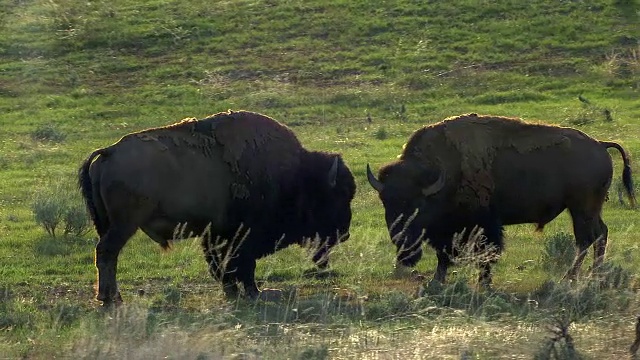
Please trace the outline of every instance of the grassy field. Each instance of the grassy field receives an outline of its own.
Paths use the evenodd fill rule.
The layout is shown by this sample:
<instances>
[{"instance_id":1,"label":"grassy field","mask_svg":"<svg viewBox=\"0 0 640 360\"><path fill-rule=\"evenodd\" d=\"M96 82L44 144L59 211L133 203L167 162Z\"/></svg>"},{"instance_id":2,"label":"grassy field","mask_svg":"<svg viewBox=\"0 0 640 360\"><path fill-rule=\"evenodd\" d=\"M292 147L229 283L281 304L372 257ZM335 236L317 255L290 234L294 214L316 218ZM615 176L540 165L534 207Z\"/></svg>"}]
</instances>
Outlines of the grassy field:
<instances>
[{"instance_id":1,"label":"grassy field","mask_svg":"<svg viewBox=\"0 0 640 360\"><path fill-rule=\"evenodd\" d=\"M573 287L559 282L563 270L562 251L572 227L565 213L538 234L532 224L507 227L505 253L496 267L493 292L477 291L473 267L457 266L443 288L392 276L395 248L388 238L380 200L365 179L366 162L377 168L395 158L413 130L449 116L471 112L509 116L576 127L599 139L620 141L632 155L637 191L640 195L640 2L634 0L487 2L464 0L450 1L240 0L215 2L160 0L138 1L0 0L0 358L49 358L346 359L495 359L548 359L554 346L561 358L573 358L572 345L583 357L596 359L628 357L639 306L639 212L618 204L614 188L603 215L609 227L608 275L601 287L585 277ZM341 152L358 183L350 240L336 248L330 259L337 276L318 279L305 274L312 265L304 249L290 248L259 261L257 273L261 287L283 289L281 299L271 302L225 302L220 286L209 277L197 240L184 240L165 253L143 234L136 234L121 253L118 274L125 304L117 309L102 309L93 298L95 231L77 236L50 236L34 219L33 204L49 199L55 204L77 206L76 169L93 149L111 144L129 132L171 123L186 117L201 117L229 109L261 112L289 125L307 148ZM435 269L435 253L428 248L417 269L429 278ZM566 328L571 336L552 343L553 327ZM621 174L621 157L613 152L616 186Z\"/></svg>"}]
</instances>

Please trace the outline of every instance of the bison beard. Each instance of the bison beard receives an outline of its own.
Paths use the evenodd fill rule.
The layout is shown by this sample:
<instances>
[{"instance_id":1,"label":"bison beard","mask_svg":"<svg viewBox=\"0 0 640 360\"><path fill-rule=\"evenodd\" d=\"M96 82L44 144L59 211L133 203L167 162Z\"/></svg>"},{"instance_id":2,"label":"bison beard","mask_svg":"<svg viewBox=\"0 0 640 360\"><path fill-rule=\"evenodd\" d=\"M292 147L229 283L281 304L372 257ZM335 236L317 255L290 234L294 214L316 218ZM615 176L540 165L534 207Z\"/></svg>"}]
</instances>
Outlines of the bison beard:
<instances>
[{"instance_id":1,"label":"bison beard","mask_svg":"<svg viewBox=\"0 0 640 360\"><path fill-rule=\"evenodd\" d=\"M589 247L594 244L594 270L601 266L605 253L608 231L600 216L613 175L612 161L606 149L615 148L622 156L624 167L622 180L631 204L635 207L630 162L624 149L617 143L596 140L575 129L528 123L518 119L470 114L451 118L416 131L409 140L399 160L381 168L377 180L367 164L367 176L370 184L379 194L385 208L385 215L390 234L397 248L397 263L413 267L420 259L422 241L426 241L435 249L438 261L434 279L444 283L448 267L473 236L468 236L472 229L480 227L484 232L479 242L470 247L477 251L488 250L489 256L479 259L480 283L488 286L491 281L491 265L503 249L503 225L534 223L539 231L567 208L572 218L577 247L574 261L564 278L575 279Z\"/></svg>"},{"instance_id":2,"label":"bison beard","mask_svg":"<svg viewBox=\"0 0 640 360\"><path fill-rule=\"evenodd\" d=\"M245 111L215 114L203 120L186 119L178 123L127 135L111 146L94 151L79 168L79 185L100 239L96 246L95 261L98 272L98 299L106 304L122 301L116 280L118 254L130 238L139 228L166 250L173 239L201 235L204 254L212 276L222 282L225 294L232 298L238 295L238 282L243 286L245 295L253 299L260 293L254 281L256 260L292 244L307 245L316 239L313 260L320 268L327 267L327 254L334 245L347 239L351 216L350 204L355 192L355 183L351 173L338 154L306 151L291 130L266 116Z\"/></svg>"}]
</instances>

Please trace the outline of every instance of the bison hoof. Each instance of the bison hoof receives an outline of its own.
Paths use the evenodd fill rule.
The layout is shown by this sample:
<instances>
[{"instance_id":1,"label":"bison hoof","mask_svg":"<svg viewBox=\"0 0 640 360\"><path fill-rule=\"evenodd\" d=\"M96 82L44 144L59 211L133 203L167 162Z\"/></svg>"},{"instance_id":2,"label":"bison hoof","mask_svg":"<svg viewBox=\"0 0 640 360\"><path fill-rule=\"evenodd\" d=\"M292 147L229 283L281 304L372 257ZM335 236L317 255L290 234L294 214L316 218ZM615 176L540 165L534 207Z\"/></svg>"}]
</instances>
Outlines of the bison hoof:
<instances>
[{"instance_id":1,"label":"bison hoof","mask_svg":"<svg viewBox=\"0 0 640 360\"><path fill-rule=\"evenodd\" d=\"M569 283L573 283L577 281L577 273L570 270L560 279Z\"/></svg>"},{"instance_id":2,"label":"bison hoof","mask_svg":"<svg viewBox=\"0 0 640 360\"><path fill-rule=\"evenodd\" d=\"M123 303L123 301L120 293L119 290L116 294L112 295L105 295L99 294L96 298L97 300L102 302L102 306L104 307L108 307L114 305L119 305Z\"/></svg>"},{"instance_id":3,"label":"bison hoof","mask_svg":"<svg viewBox=\"0 0 640 360\"><path fill-rule=\"evenodd\" d=\"M239 293L237 287L233 288L228 287L230 288L225 287L223 290L224 291L224 295L227 300L234 301L238 299L239 297Z\"/></svg>"},{"instance_id":4,"label":"bison hoof","mask_svg":"<svg viewBox=\"0 0 640 360\"><path fill-rule=\"evenodd\" d=\"M434 279L432 279L419 287L418 292L418 296L421 297L432 295L440 295L444 292L445 288L443 284L439 281Z\"/></svg>"},{"instance_id":5,"label":"bison hoof","mask_svg":"<svg viewBox=\"0 0 640 360\"><path fill-rule=\"evenodd\" d=\"M425 277L422 273L421 275L417 270L414 270L411 274L411 279L416 281L420 281L422 282L426 280L426 275Z\"/></svg>"},{"instance_id":6,"label":"bison hoof","mask_svg":"<svg viewBox=\"0 0 640 360\"><path fill-rule=\"evenodd\" d=\"M487 292L493 292L492 282L483 281L478 282L480 290Z\"/></svg>"}]
</instances>

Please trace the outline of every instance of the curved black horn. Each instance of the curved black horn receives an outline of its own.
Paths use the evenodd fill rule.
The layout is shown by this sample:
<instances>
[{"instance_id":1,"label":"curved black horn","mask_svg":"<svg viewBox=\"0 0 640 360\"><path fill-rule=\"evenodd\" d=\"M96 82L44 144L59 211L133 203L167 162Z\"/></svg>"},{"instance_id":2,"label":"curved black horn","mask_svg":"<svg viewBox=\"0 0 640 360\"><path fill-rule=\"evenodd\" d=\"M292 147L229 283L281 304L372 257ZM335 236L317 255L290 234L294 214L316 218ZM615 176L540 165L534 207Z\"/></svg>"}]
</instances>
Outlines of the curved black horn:
<instances>
[{"instance_id":1,"label":"curved black horn","mask_svg":"<svg viewBox=\"0 0 640 360\"><path fill-rule=\"evenodd\" d=\"M338 162L338 156L335 156L331 167L328 174L328 182L330 186L331 187L335 187L337 178Z\"/></svg>"},{"instance_id":2,"label":"curved black horn","mask_svg":"<svg viewBox=\"0 0 640 360\"><path fill-rule=\"evenodd\" d=\"M422 189L422 192L424 196L430 196L438 192L444 187L446 178L446 174L444 170L443 169L440 173L439 177L436 181L436 182L427 187Z\"/></svg>"},{"instance_id":3,"label":"curved black horn","mask_svg":"<svg viewBox=\"0 0 640 360\"><path fill-rule=\"evenodd\" d=\"M384 184L377 179L376 178L371 171L370 165L367 162L367 175L368 181L373 188L378 192L381 192L384 188Z\"/></svg>"}]
</instances>

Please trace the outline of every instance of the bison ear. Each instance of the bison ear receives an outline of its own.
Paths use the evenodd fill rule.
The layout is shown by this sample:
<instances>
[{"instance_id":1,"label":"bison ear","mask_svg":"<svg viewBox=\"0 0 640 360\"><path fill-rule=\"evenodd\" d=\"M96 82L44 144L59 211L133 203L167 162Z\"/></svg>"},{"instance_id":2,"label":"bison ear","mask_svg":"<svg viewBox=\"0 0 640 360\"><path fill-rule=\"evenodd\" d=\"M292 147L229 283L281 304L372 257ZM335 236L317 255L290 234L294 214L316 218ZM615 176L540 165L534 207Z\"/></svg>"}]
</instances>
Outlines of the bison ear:
<instances>
[{"instance_id":1,"label":"bison ear","mask_svg":"<svg viewBox=\"0 0 640 360\"><path fill-rule=\"evenodd\" d=\"M335 156L332 165L330 169L327 177L329 186L332 188L336 186L337 175L338 167L338 156Z\"/></svg>"}]
</instances>

